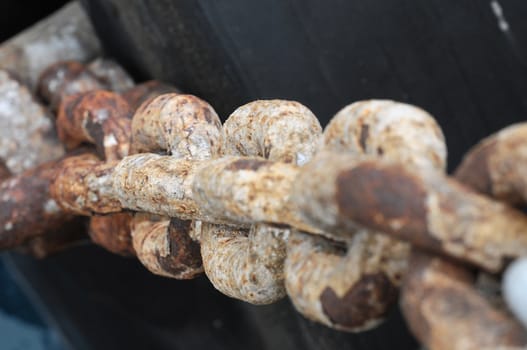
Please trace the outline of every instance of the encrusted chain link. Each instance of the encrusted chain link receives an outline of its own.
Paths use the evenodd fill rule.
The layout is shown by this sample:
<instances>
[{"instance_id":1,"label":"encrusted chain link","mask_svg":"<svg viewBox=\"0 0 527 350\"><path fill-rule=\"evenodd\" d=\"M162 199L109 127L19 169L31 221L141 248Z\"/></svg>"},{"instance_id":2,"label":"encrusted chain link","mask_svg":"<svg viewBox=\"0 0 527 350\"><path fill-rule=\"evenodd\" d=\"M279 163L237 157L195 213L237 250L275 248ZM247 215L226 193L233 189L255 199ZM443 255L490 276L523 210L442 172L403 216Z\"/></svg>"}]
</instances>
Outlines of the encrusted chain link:
<instances>
[{"instance_id":1,"label":"encrusted chain link","mask_svg":"<svg viewBox=\"0 0 527 350\"><path fill-rule=\"evenodd\" d=\"M11 177L6 167L1 169L0 200L0 248L15 248L39 240L41 249L78 238L60 229L75 216L88 216L91 240L114 253L136 256L154 274L181 279L193 278L204 271L214 287L228 296L255 304L269 304L289 295L296 309L306 317L337 329L355 332L378 326L399 299L410 328L425 345L432 349L473 348L526 345L526 331L502 304L491 303L475 277L499 275L511 260L527 255L527 216L513 206L523 205L527 197L527 182L524 169L527 165L527 125L513 125L482 141L469 152L452 177L446 174L446 148L443 133L431 114L411 105L387 100L358 101L339 111L323 131L314 113L298 102L279 100L255 101L237 108L222 125L213 107L199 98L154 81L132 87L125 74L112 66L86 66L72 61L51 66L40 78L40 94L57 113L56 131L69 154Z\"/></svg>"}]
</instances>

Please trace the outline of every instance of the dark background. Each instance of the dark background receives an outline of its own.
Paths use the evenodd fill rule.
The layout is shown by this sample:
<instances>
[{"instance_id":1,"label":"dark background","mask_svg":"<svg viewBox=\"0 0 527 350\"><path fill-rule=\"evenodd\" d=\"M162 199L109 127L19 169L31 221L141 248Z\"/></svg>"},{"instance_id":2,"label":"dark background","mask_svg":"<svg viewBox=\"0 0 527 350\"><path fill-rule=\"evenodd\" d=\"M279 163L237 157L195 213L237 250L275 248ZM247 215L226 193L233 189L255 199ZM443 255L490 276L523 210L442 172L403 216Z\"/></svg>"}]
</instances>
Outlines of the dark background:
<instances>
[{"instance_id":1,"label":"dark background","mask_svg":"<svg viewBox=\"0 0 527 350\"><path fill-rule=\"evenodd\" d=\"M4 0L0 2L0 42L5 40L16 34L57 9L69 1L62 0L48 0L44 1L26 0Z\"/></svg>"},{"instance_id":2,"label":"dark background","mask_svg":"<svg viewBox=\"0 0 527 350\"><path fill-rule=\"evenodd\" d=\"M239 105L258 98L278 98L295 99L310 107L324 124L341 108L354 101L371 98L388 98L414 104L427 110L437 118L445 133L449 149L449 169L453 169L467 149L483 137L507 125L524 120L527 113L527 20L527 2L520 0L482 1L468 0L371 0L367 1L265 0L259 1L83 0L108 54L118 59L139 80L155 77L170 82L209 101L224 119ZM271 306L255 307L232 300L217 293L204 278L191 281L173 281L150 275L134 260L113 256L92 245L75 249L40 262L12 253L7 259L18 280L50 324L76 349L137 348L196 348L229 349L234 348L279 349L411 349L416 347L396 309L386 324L374 331L353 335L333 331L307 321L294 311L287 300ZM44 13L26 1L8 2L22 9L8 18L17 25L30 16L26 12ZM497 15L497 6L502 8L504 19Z\"/></svg>"}]
</instances>

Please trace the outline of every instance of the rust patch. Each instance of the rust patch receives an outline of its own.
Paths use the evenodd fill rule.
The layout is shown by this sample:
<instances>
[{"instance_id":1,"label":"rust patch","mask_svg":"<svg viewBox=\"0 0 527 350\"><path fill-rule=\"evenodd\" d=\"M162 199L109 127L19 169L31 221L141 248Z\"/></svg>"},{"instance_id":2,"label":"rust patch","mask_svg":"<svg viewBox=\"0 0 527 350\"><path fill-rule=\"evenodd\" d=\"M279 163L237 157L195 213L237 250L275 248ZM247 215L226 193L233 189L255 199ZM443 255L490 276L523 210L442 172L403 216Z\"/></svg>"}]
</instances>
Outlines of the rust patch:
<instances>
[{"instance_id":1,"label":"rust patch","mask_svg":"<svg viewBox=\"0 0 527 350\"><path fill-rule=\"evenodd\" d=\"M192 220L180 220L176 218L172 218L168 227L169 249L169 255L165 257L161 256L158 254L157 259L160 266L164 271L177 276L180 278L190 278L195 277L196 270L201 268L202 263L199 244L191 239L188 233L190 229Z\"/></svg>"},{"instance_id":2,"label":"rust patch","mask_svg":"<svg viewBox=\"0 0 527 350\"><path fill-rule=\"evenodd\" d=\"M326 287L320 296L320 301L324 312L333 323L348 328L359 328L364 326L370 321L376 319L383 318L389 310L389 306L396 302L398 294L398 289L389 279L384 273L378 273L365 275L341 298L336 294L332 288Z\"/></svg>"},{"instance_id":3,"label":"rust patch","mask_svg":"<svg viewBox=\"0 0 527 350\"><path fill-rule=\"evenodd\" d=\"M527 341L527 335L523 329L509 314L499 307L495 307L474 288L474 280L475 274L467 268L454 262L449 262L440 258L414 251L409 265L410 269L403 285L401 296L401 308L411 330L426 348L441 348L445 346L441 339L466 337L465 344L467 348L495 348L499 345L516 347L525 345ZM460 324L467 325L461 329L450 326ZM486 333L484 337L477 336L483 329Z\"/></svg>"},{"instance_id":4,"label":"rust patch","mask_svg":"<svg viewBox=\"0 0 527 350\"><path fill-rule=\"evenodd\" d=\"M133 247L131 233L131 223L133 216L133 214L129 212L122 212L109 215L96 215L91 217L89 231L89 235L93 242L101 246L107 250L116 254L127 256L131 256L135 255L135 251Z\"/></svg>"},{"instance_id":5,"label":"rust patch","mask_svg":"<svg viewBox=\"0 0 527 350\"><path fill-rule=\"evenodd\" d=\"M366 143L369 136L369 125L367 124L362 124L361 127L359 141L361 147L365 152L366 148Z\"/></svg>"},{"instance_id":6,"label":"rust patch","mask_svg":"<svg viewBox=\"0 0 527 350\"><path fill-rule=\"evenodd\" d=\"M454 177L459 181L477 191L486 194L492 194L493 190L492 181L488 164L490 156L495 150L497 142L494 138L492 140L470 152L465 157L454 173Z\"/></svg>"},{"instance_id":7,"label":"rust patch","mask_svg":"<svg viewBox=\"0 0 527 350\"><path fill-rule=\"evenodd\" d=\"M72 218L56 206L56 203L52 201L49 192L50 182L55 176L56 161L52 161L10 178L0 185L0 249L10 248L19 245L28 239L42 234L48 230L56 229L64 222Z\"/></svg>"},{"instance_id":8,"label":"rust patch","mask_svg":"<svg viewBox=\"0 0 527 350\"><path fill-rule=\"evenodd\" d=\"M241 170L251 170L256 171L262 167L266 166L269 162L265 160L255 159L250 158L248 159L240 159L233 162L228 165L225 169L226 170L232 171Z\"/></svg>"},{"instance_id":9,"label":"rust patch","mask_svg":"<svg viewBox=\"0 0 527 350\"><path fill-rule=\"evenodd\" d=\"M96 90L71 96L65 99L60 107L57 119L57 128L59 137L69 149L73 148L84 142L95 143L98 153L106 158L122 157L121 151L127 148L123 146L128 144L131 131L129 119L131 112L128 103L121 97L117 94L102 90ZM110 146L106 150L104 144L104 137L111 133L116 139L117 146Z\"/></svg>"},{"instance_id":10,"label":"rust patch","mask_svg":"<svg viewBox=\"0 0 527 350\"><path fill-rule=\"evenodd\" d=\"M440 241L428 234L426 202L427 194L419 180L407 172L403 166L397 165L382 168L372 161L341 172L336 179L337 192L336 199L340 214L344 217L366 227L377 230L394 234L398 238L406 240L423 247L438 250L441 245Z\"/></svg>"}]
</instances>

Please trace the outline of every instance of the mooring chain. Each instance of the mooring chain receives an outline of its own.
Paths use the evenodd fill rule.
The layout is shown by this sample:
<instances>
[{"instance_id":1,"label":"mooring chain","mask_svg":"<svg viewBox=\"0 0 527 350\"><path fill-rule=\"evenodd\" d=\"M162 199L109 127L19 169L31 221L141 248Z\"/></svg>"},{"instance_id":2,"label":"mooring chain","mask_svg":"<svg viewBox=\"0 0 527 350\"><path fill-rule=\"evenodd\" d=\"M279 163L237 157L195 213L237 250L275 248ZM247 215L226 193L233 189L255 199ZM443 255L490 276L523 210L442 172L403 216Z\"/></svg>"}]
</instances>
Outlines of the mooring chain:
<instances>
[{"instance_id":1,"label":"mooring chain","mask_svg":"<svg viewBox=\"0 0 527 350\"><path fill-rule=\"evenodd\" d=\"M210 105L196 96L172 93L162 95L141 106L135 113L132 123L132 146L133 152L152 152L168 154L175 159L198 160L205 160L217 155L219 151L221 135L220 131L221 125L220 119ZM137 213L134 217L132 228L133 245L139 259L150 271L156 274L179 279L185 279L192 278L203 272L202 260L198 243L194 240L196 236L196 231L201 228L201 222L153 215L148 213ZM156 168L151 168L148 176L156 176ZM147 158L149 153L142 153Z\"/></svg>"},{"instance_id":2,"label":"mooring chain","mask_svg":"<svg viewBox=\"0 0 527 350\"><path fill-rule=\"evenodd\" d=\"M526 342L524 329L504 311L495 308L475 290L473 273L464 267L444 261L437 257L428 258L426 253L414 252L410 264L410 270L405 280L401 301L405 315L411 328L422 342L432 348L447 348L456 342L454 348L480 348L485 346L494 347L500 345L520 346ZM306 208L308 214L307 220L315 220L326 229L343 225L340 231L343 235L349 234L355 225L364 225L364 222L347 221L344 225L335 220L335 216L323 216L329 212L350 211L345 202L339 201L337 196L366 206L368 211L362 213L369 216L369 226L375 228L377 224L386 220L391 220L392 230L397 230L400 225L411 225L412 221L408 220L407 214L412 214L414 209L405 212L404 204L411 196L391 197L393 193L384 191L384 183L378 191L374 188L383 182L390 181L389 187L406 185L396 175L402 173L391 171L391 180L386 177L379 177L382 173L373 171L383 163L366 159L357 166L350 167L354 160L333 154L329 154L322 164L309 165L325 171L323 176L330 177L328 182L317 180L316 174L303 173L310 182L312 190L308 193L299 187L297 192L302 196L309 196L314 192L329 194L335 197L331 200L327 197L298 201L315 208ZM405 168L412 164L417 173L424 170L425 174L440 173L444 168L445 150L439 130L431 118L427 131L436 135L437 144L433 146L433 135L427 135L426 124L414 119L415 124L409 129L417 134L402 133L395 138L398 147L393 149L394 154L386 159L400 162L404 159ZM376 114L386 121L390 119L379 107L368 106L364 103L357 103L342 111L350 114L342 122L350 125L361 114L368 129L368 136L375 128L377 119L370 114ZM355 179L351 182L347 181L348 186L352 184L363 194L358 196L342 197L345 193L331 187L316 188L318 183L334 186L350 175ZM376 153L383 158L390 143L389 138L374 134L371 139L383 146L381 150L367 145L367 141L357 148L360 154L362 149L371 151L366 153ZM339 123L339 118L335 117L326 130L329 135L332 125L338 125L337 132L354 131L357 136L363 128L362 123L356 123L352 129ZM417 149L407 153L416 160L405 157L405 141ZM335 169L338 173L332 173L333 164L348 164L347 171L345 166ZM353 315L360 315L359 309L347 313L350 320L354 320ZM328 208L328 203L343 204L343 208ZM404 123L389 123L389 131ZM389 202L381 197L388 196L392 202L392 208L386 207ZM362 169L369 171L369 176L361 176ZM351 144L358 144L357 137L351 139ZM366 203L376 202L376 206L368 207ZM422 163L426 158L431 163L427 166ZM417 150L424 155L419 161ZM375 190L368 193L362 191L366 188ZM406 114L399 115L403 118L409 116L410 109ZM361 295L352 293L340 297ZM463 313L455 309L464 306ZM402 152L401 158L397 159L397 152ZM360 208L355 208L353 212L360 213ZM357 239L361 235L355 234L352 239ZM404 105L398 105L395 109L402 109ZM357 221L362 220L362 216L356 216ZM368 291L374 294L374 289L370 287ZM377 289L386 292L388 288ZM319 292L317 296L325 296ZM400 261L406 261L406 256ZM342 276L339 281L345 280Z\"/></svg>"},{"instance_id":3,"label":"mooring chain","mask_svg":"<svg viewBox=\"0 0 527 350\"><path fill-rule=\"evenodd\" d=\"M288 292L297 309L314 320L335 328L351 331L359 331L372 328L380 323L397 300L398 290L406 271L410 245L356 225L345 228L346 236L333 233L333 239L346 241L343 247L319 237L295 231L288 244L288 255L286 263L286 284ZM444 170L446 163L446 148L441 131L433 118L422 110L409 105L388 101L378 100L355 103L338 112L325 129L322 140L322 149L318 157L330 162L338 160L338 154L345 154L356 159L366 156L381 158L403 163L409 167L427 167L438 171ZM333 203L308 201L303 196L327 183L321 173L327 167L324 163L314 171L302 172L294 185L292 198L302 210L314 213L322 206L333 206ZM371 183L354 185L371 187ZM321 220L330 219L319 216ZM400 203L393 203L395 208ZM333 232L325 227L326 232ZM369 200L365 197L359 201ZM318 226L318 221L313 223Z\"/></svg>"},{"instance_id":4,"label":"mooring chain","mask_svg":"<svg viewBox=\"0 0 527 350\"><path fill-rule=\"evenodd\" d=\"M266 304L274 302L285 296L283 265L286 253L286 243L291 229L263 223L256 223L247 228L235 228L225 225L203 223L200 240L205 272L212 284L223 293L232 297L255 304ZM321 127L317 119L309 109L296 102L280 100L252 102L240 107L233 112L223 125L222 132L221 156L245 157L249 156L301 166L310 160L317 150ZM214 178L216 172L213 165L209 170L209 178L193 188L200 192L200 197L208 198L212 188L218 186L227 187L230 176L238 178L257 178L252 188L239 187L240 192L229 194L236 200L227 205L234 206L258 206L258 195L266 196L264 184L280 174L264 173L261 178L257 168L263 164L259 159L241 160L235 157L226 170L230 175L225 184L220 183L223 177ZM232 191L239 190L235 186Z\"/></svg>"},{"instance_id":5,"label":"mooring chain","mask_svg":"<svg viewBox=\"0 0 527 350\"><path fill-rule=\"evenodd\" d=\"M20 172L18 166L13 168L18 172L0 185L0 205L2 209L0 235L0 244L3 249L18 247L24 243L23 249L41 257L68 245L75 244L83 239L79 229L79 220L71 215L80 213L67 207L63 210L50 195L50 184L56 177L56 173L64 171L71 175L70 196L73 202L94 201L95 210L84 208L83 216L96 212L105 212L105 186L100 196L96 191L92 193L81 192L74 180L80 177L87 181L93 180L107 169L108 165L100 161L92 151L84 149L77 149L67 153L65 157L45 162L37 167ZM128 104L123 103L121 98L109 92L101 92L104 103L97 102L93 105L84 102L84 112L100 112L101 122L111 115L113 119L121 114L130 118L130 106L136 106L152 96L171 91L178 91L170 86L153 80L127 89L122 94ZM71 94L62 91L87 92L93 88L92 84L83 82L87 75L66 72L64 67L73 67L74 72L83 66L78 63L65 62L54 65L43 73L39 86L39 95L46 101L67 99ZM90 234L94 240L112 252L128 255L133 254L129 232L126 226L128 213L113 214L113 220L106 217L93 217L90 221ZM100 139L102 129L95 124L82 125L83 118L90 119L89 115L84 117L78 114L71 121L66 120L66 130L59 130L66 138L70 137L67 129L73 132L73 140L67 140L75 145L83 141L96 144L99 151L99 157L105 158L104 137ZM116 65L109 62L98 64L98 77L104 77L104 87L127 86L131 79L120 74L113 74ZM25 87L21 86L21 101L13 100L13 107L34 104L31 108L18 113L27 113L44 110L34 99L26 101L30 95ZM126 151L129 141L122 132L122 127L112 122L105 124L106 134L110 135L113 125L121 129L116 132ZM115 134L106 139L108 146L118 152ZM120 210L120 204L113 201L113 211ZM58 154L44 149L42 153L45 157L49 153ZM95 131L97 140L91 138L90 134ZM80 130L78 136L72 127ZM111 70L104 73L103 68ZM88 75L88 79L92 79L93 75ZM74 90L68 85L75 85ZM75 120L80 123L75 127ZM16 160L16 155L9 160ZM86 94L93 96L92 91ZM45 85L46 80L51 86ZM47 79L51 75L54 79ZM14 84L7 82L9 86ZM118 66L117 71L122 69Z\"/></svg>"},{"instance_id":6,"label":"mooring chain","mask_svg":"<svg viewBox=\"0 0 527 350\"><path fill-rule=\"evenodd\" d=\"M311 319L337 329L358 332L378 325L396 301L401 286L401 307L410 327L422 343L432 349L510 346L524 346L527 342L526 330L502 307L481 294L476 275L501 273L510 260L527 255L527 217L511 205L524 205L527 195L523 168L527 166L524 124L514 125L484 140L469 152L452 178L445 173L446 151L443 133L431 115L411 105L384 100L363 101L345 107L332 120L323 132L313 112L297 102L277 100L251 102L237 109L222 126L213 108L195 96L169 92L175 89L152 81L132 88L119 72L111 74L95 64L89 67L63 62L44 73L40 93L58 110L57 131L70 154L0 182L0 205L5 207L0 218L0 243L3 248L12 248L62 226L76 215L89 216L92 240L116 253L136 256L152 273L175 278L193 278L204 270L214 287L229 296L256 304L267 304L288 295L299 312ZM84 142L94 145L97 151L74 150ZM88 91L104 87L121 92Z\"/></svg>"}]
</instances>

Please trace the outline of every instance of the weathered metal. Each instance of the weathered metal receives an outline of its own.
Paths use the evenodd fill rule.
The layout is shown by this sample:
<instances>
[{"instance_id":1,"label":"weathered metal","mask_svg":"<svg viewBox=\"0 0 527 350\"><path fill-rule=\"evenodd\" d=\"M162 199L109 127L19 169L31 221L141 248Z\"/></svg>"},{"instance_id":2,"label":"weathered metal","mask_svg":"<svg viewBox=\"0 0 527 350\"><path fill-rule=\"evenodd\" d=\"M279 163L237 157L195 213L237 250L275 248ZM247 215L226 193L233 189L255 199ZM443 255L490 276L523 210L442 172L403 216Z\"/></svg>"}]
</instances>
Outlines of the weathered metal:
<instances>
[{"instance_id":1,"label":"weathered metal","mask_svg":"<svg viewBox=\"0 0 527 350\"><path fill-rule=\"evenodd\" d=\"M432 117L417 107L385 100L362 101L346 107L335 116L322 135L316 116L299 103L280 100L256 101L238 108L222 126L213 108L197 97L173 92L156 97L157 92L174 89L154 82L130 89L126 77L99 61L90 68L71 62L55 66L42 76L41 95L60 100L57 122L58 135L69 150L86 143L94 145L99 156L89 153L70 155L8 178L10 169L0 167L0 175L8 177L0 185L0 248L20 247L40 257L80 241L83 237L58 230L74 215L90 216L90 237L96 243L117 254L136 256L153 273L171 278L190 279L205 271L212 284L226 295L256 304L272 303L287 293L295 306L304 316L337 329L356 332L376 327L398 299L399 287L403 285L401 303L410 326L419 339L431 349L495 346L518 346L527 343L526 333L511 315L479 294L472 279L474 267L499 275L511 259L527 255L527 216L506 204L476 193L474 189L515 205L524 202L522 171L523 155L523 124L508 128L484 141L467 156L453 178L445 174L446 152L443 134ZM91 80L123 91L123 95L91 88ZM468 339L463 333L479 334L487 328L492 330L477 339ZM465 315L453 311L461 305ZM86 85L77 77L88 76ZM17 82L6 73L6 81ZM444 341L453 336L456 342Z\"/></svg>"},{"instance_id":2,"label":"weathered metal","mask_svg":"<svg viewBox=\"0 0 527 350\"><path fill-rule=\"evenodd\" d=\"M133 138L132 149L136 151L169 153L174 159L190 159L203 160L217 155L220 143L220 131L221 123L214 109L204 101L194 96L174 93L170 93L155 97L149 102L145 102L135 113L132 122ZM201 229L201 222L181 219L155 216L147 214L138 213L133 220L133 227L132 234L134 246L138 257L145 267L155 274L180 279L189 279L195 277L203 272L202 259L198 242L192 239L200 234L192 232ZM149 88L147 94L153 93ZM155 170L151 175L155 176Z\"/></svg>"},{"instance_id":3,"label":"weathered metal","mask_svg":"<svg viewBox=\"0 0 527 350\"><path fill-rule=\"evenodd\" d=\"M403 287L401 298L401 306L409 326L418 339L430 350L457 349L523 349L527 343L527 333L517 321L513 319L508 311L502 307L493 306L474 288L475 278L474 273L457 263L425 253L414 251L409 266L409 272Z\"/></svg>"}]
</instances>

